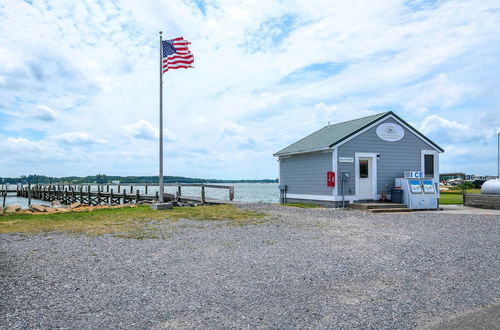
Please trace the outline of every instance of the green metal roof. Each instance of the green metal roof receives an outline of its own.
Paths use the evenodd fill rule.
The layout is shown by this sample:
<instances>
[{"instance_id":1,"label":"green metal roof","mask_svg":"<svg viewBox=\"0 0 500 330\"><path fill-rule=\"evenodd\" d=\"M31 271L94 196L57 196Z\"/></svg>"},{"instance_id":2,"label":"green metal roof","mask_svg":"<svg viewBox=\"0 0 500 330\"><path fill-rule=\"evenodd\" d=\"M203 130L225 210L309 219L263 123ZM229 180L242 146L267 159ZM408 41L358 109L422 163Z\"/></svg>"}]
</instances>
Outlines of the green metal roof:
<instances>
[{"instance_id":1,"label":"green metal roof","mask_svg":"<svg viewBox=\"0 0 500 330\"><path fill-rule=\"evenodd\" d=\"M353 120L326 126L283 149L274 154L274 156L279 156L289 154L303 153L318 150L330 148L352 135L362 130L373 123L389 115L393 115L413 130L423 138L442 152L443 150L430 140L414 129L391 111L389 111Z\"/></svg>"}]
</instances>

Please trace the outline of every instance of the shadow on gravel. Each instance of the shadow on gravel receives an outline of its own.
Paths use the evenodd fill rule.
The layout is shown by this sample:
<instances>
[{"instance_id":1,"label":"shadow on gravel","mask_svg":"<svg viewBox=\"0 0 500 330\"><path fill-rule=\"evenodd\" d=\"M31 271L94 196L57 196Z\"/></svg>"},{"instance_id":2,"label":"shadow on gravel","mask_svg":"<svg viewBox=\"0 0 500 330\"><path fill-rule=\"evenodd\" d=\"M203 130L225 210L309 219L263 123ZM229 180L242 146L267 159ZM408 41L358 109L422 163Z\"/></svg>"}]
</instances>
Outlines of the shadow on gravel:
<instances>
[{"instance_id":1,"label":"shadow on gravel","mask_svg":"<svg viewBox=\"0 0 500 330\"><path fill-rule=\"evenodd\" d=\"M459 330L478 329L491 330L500 329L500 303L467 310L453 314L446 318L439 318L432 321L428 324L418 328L420 330Z\"/></svg>"}]
</instances>

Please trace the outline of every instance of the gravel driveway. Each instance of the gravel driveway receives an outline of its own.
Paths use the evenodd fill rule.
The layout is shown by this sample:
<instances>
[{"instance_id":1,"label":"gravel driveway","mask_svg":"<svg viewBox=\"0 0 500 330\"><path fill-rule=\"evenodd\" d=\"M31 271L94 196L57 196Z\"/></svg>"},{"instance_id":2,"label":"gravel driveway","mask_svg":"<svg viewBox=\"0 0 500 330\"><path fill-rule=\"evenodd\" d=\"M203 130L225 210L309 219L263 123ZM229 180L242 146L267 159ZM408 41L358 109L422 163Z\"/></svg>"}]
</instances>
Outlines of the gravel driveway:
<instances>
[{"instance_id":1,"label":"gravel driveway","mask_svg":"<svg viewBox=\"0 0 500 330\"><path fill-rule=\"evenodd\" d=\"M240 207L264 211L271 215L269 222L244 226L230 226L223 222L182 221L163 225L161 229L164 239L126 239L109 236L93 237L58 234L34 235L0 235L0 328L192 328L392 328L439 327L439 322L474 311L489 311L494 320L500 303L500 216L458 215L416 213L402 214L376 214L330 209L301 209L264 204L253 204Z\"/></svg>"}]
</instances>

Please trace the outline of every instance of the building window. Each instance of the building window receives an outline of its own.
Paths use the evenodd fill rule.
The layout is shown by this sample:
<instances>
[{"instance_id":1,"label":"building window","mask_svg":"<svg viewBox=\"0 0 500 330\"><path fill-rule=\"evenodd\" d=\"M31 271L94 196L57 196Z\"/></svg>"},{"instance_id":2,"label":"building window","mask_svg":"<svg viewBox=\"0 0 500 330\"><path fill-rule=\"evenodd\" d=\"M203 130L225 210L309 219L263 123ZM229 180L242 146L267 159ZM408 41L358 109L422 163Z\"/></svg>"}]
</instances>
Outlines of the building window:
<instances>
[{"instance_id":1,"label":"building window","mask_svg":"<svg viewBox=\"0 0 500 330\"><path fill-rule=\"evenodd\" d=\"M430 154L425 154L424 157L424 176L428 178L431 177L433 178L434 176L434 155Z\"/></svg>"},{"instance_id":2,"label":"building window","mask_svg":"<svg viewBox=\"0 0 500 330\"><path fill-rule=\"evenodd\" d=\"M359 162L359 177L362 178L368 178L369 174L369 165L368 163L369 161L365 159L360 159Z\"/></svg>"}]
</instances>

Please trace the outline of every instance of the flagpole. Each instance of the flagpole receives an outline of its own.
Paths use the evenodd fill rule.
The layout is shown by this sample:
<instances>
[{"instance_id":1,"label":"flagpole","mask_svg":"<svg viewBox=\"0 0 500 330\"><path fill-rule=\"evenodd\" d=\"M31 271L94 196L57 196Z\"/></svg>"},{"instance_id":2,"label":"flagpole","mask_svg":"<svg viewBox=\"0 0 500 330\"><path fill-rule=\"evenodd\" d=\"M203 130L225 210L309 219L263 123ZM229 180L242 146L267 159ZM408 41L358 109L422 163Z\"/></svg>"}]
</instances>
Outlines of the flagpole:
<instances>
[{"instance_id":1,"label":"flagpole","mask_svg":"<svg viewBox=\"0 0 500 330\"><path fill-rule=\"evenodd\" d=\"M163 31L159 31L160 37L160 66L159 70L160 78L160 84L159 107L159 199L158 203L164 203L164 193L163 170L163 99L162 95L163 85L163 72L162 65L163 55L162 32Z\"/></svg>"}]
</instances>

